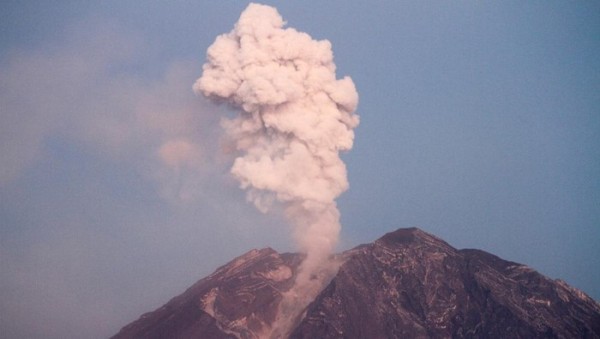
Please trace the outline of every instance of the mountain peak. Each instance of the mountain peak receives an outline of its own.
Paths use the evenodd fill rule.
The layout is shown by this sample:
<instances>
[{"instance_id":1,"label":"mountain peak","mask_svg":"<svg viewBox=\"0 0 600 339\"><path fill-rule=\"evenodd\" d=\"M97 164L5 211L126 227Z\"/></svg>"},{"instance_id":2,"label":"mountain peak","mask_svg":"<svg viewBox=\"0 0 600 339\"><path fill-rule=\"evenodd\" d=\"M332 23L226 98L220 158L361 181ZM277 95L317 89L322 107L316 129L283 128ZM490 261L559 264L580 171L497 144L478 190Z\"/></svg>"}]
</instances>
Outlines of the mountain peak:
<instances>
[{"instance_id":1,"label":"mountain peak","mask_svg":"<svg viewBox=\"0 0 600 339\"><path fill-rule=\"evenodd\" d=\"M386 234L374 242L375 245L382 246L391 249L400 250L406 247L415 247L421 250L436 248L443 251L448 252L456 251L455 249L443 240L416 227L409 228L400 228Z\"/></svg>"},{"instance_id":2,"label":"mountain peak","mask_svg":"<svg viewBox=\"0 0 600 339\"><path fill-rule=\"evenodd\" d=\"M382 242L392 244L402 243L406 243L414 241L420 241L424 240L429 241L439 241L443 242L442 240L416 227L409 228L400 228L394 231L387 233L375 242Z\"/></svg>"},{"instance_id":3,"label":"mountain peak","mask_svg":"<svg viewBox=\"0 0 600 339\"><path fill-rule=\"evenodd\" d=\"M527 266L504 260L481 250L457 250L442 240L417 228L407 228L388 233L373 243L345 252L346 260L335 277L308 308L305 317L292 334L291 338L402 338L493 337L528 338L551 337L600 337L600 305L577 291L542 275Z\"/></svg>"}]
</instances>

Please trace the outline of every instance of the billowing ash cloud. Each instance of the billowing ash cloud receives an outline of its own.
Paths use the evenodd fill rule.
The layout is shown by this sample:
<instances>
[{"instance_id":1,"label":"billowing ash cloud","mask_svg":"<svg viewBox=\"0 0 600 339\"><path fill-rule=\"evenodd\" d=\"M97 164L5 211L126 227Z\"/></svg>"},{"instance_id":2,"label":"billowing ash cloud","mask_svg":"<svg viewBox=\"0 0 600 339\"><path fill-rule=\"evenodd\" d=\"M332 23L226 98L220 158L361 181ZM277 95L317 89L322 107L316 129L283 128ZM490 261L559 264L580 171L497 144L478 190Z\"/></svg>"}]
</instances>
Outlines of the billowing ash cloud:
<instances>
[{"instance_id":1,"label":"billowing ash cloud","mask_svg":"<svg viewBox=\"0 0 600 339\"><path fill-rule=\"evenodd\" d=\"M338 153L352 148L354 135L353 130L359 123L358 116L354 114L358 101L356 90L351 78L336 79L330 41L314 41L308 34L284 27L285 23L275 8L251 3L230 33L219 36L207 52L208 61L203 68L203 74L194 85L195 91L219 102L225 101L240 112L234 119L223 119L222 125L239 153L230 171L247 192L247 197L260 211L267 212L274 202L282 204L286 215L294 227L296 240L300 248L307 256L296 283L301 286L303 280L308 281L332 252L337 241L340 229L339 214L335 199L348 188L346 169Z\"/></svg>"}]
</instances>

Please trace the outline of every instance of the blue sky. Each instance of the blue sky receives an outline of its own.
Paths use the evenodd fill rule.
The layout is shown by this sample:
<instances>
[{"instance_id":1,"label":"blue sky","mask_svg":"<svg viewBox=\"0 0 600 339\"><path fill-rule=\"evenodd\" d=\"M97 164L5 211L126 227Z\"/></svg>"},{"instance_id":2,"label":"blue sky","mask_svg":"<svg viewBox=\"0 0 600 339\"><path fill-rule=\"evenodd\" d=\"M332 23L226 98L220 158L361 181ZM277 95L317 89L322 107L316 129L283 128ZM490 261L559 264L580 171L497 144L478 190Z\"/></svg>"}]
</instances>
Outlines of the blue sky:
<instances>
[{"instance_id":1,"label":"blue sky","mask_svg":"<svg viewBox=\"0 0 600 339\"><path fill-rule=\"evenodd\" d=\"M206 50L218 34L229 32L247 3L242 1L166 2L105 1L88 3L77 1L48 2L6 1L0 5L0 307L0 330L10 338L97 338L109 336L142 313L154 309L224 263L250 249L269 246L281 251L294 251L290 228L280 216L263 215L246 202L244 194L227 174L231 159L220 151L219 117L229 113L192 93L191 85L200 76ZM359 91L361 125L357 128L354 149L345 155L351 189L338 200L342 218L341 250L370 241L395 228L417 226L444 239L457 248L478 248L529 266L554 279L562 279L600 300L600 2L420 2L273 1L289 26L332 42L338 77L351 76ZM181 157L164 158L164 147L181 145L185 141L198 146Z\"/></svg>"}]
</instances>

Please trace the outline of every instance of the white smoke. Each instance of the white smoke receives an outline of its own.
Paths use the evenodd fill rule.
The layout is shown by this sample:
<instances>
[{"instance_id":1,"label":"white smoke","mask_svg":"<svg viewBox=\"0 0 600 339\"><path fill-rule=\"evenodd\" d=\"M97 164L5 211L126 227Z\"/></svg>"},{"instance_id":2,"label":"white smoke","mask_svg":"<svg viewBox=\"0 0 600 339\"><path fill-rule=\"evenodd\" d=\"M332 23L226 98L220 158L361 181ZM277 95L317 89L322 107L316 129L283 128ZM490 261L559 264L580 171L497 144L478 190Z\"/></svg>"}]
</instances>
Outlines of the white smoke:
<instances>
[{"instance_id":1,"label":"white smoke","mask_svg":"<svg viewBox=\"0 0 600 339\"><path fill-rule=\"evenodd\" d=\"M348 77L337 80L330 41L314 41L308 34L284 27L285 23L275 8L251 3L242 14L233 31L218 37L208 50L202 76L194 84L195 91L219 102L227 102L240 112L236 118L222 120L222 125L239 153L230 171L247 193L247 197L260 211L267 212L274 202L281 204L294 228L295 238L300 249L306 256L292 292L300 298L311 298L301 294L312 293L311 280L327 261L337 242L340 230L340 215L334 200L348 188L346 169L338 153L352 148L354 135L353 130L360 121L354 113L359 100L353 81Z\"/></svg>"}]
</instances>

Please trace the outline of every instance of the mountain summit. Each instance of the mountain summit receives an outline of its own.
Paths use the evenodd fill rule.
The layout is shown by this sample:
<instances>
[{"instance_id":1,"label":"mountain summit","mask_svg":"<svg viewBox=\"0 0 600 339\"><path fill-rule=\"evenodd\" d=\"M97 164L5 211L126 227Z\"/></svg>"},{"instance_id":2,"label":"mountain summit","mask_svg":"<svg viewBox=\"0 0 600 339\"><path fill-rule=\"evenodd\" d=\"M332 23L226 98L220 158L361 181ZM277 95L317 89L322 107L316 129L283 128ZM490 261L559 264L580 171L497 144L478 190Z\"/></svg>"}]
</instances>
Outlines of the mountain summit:
<instances>
[{"instance_id":1,"label":"mountain summit","mask_svg":"<svg viewBox=\"0 0 600 339\"><path fill-rule=\"evenodd\" d=\"M299 317L285 336L295 338L600 338L600 305L582 292L559 280L552 280L524 265L506 261L484 251L469 249L457 250L442 240L417 228L408 228L391 232L372 243L359 246L335 256L340 268ZM303 256L289 253L280 254L269 248L249 252L221 267L157 310L143 315L139 319L124 327L114 338L270 338L278 315L280 302L292 286Z\"/></svg>"}]
</instances>

